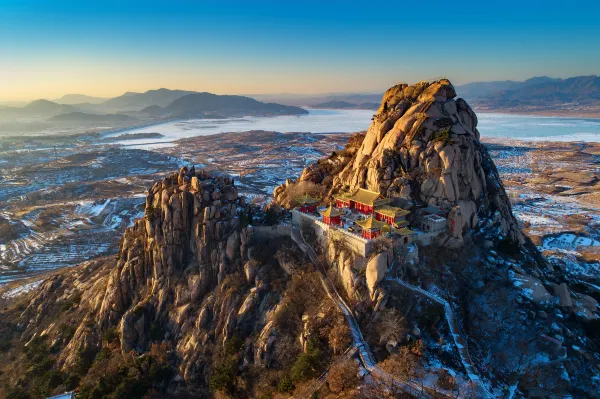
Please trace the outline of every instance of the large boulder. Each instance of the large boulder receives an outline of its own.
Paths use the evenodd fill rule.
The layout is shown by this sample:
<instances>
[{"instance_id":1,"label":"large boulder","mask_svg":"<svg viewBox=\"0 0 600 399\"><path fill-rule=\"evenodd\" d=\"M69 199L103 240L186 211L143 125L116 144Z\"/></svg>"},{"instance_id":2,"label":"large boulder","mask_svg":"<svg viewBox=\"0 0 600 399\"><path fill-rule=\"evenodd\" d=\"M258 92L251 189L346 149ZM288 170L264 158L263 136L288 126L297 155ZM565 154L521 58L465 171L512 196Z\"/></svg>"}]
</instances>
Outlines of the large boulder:
<instances>
[{"instance_id":1,"label":"large boulder","mask_svg":"<svg viewBox=\"0 0 600 399\"><path fill-rule=\"evenodd\" d=\"M573 305L567 285L565 283L561 283L561 284L554 286L554 295L558 297L558 302L559 306L567 308L571 308Z\"/></svg>"},{"instance_id":2,"label":"large boulder","mask_svg":"<svg viewBox=\"0 0 600 399\"><path fill-rule=\"evenodd\" d=\"M520 290L521 295L536 305L542 307L548 307L554 304L554 298L546 289L540 280L534 277L510 271L509 275L515 287Z\"/></svg>"},{"instance_id":3,"label":"large boulder","mask_svg":"<svg viewBox=\"0 0 600 399\"><path fill-rule=\"evenodd\" d=\"M372 297L377 285L385 276L390 264L389 263L391 257L388 252L382 252L372 257L367 264L366 271L366 278L367 286Z\"/></svg>"}]
</instances>

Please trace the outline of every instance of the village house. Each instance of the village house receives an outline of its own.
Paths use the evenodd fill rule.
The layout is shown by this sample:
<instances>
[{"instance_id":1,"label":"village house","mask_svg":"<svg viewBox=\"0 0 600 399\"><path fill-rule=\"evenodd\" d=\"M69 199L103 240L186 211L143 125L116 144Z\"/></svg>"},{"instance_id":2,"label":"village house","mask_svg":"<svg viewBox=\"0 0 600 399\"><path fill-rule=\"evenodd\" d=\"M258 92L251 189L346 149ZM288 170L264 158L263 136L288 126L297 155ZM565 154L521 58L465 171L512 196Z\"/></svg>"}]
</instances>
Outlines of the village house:
<instances>
[{"instance_id":1,"label":"village house","mask_svg":"<svg viewBox=\"0 0 600 399\"><path fill-rule=\"evenodd\" d=\"M439 232L445 230L447 223L446 219L438 215L434 214L430 214L423 217L420 227L424 232Z\"/></svg>"}]
</instances>

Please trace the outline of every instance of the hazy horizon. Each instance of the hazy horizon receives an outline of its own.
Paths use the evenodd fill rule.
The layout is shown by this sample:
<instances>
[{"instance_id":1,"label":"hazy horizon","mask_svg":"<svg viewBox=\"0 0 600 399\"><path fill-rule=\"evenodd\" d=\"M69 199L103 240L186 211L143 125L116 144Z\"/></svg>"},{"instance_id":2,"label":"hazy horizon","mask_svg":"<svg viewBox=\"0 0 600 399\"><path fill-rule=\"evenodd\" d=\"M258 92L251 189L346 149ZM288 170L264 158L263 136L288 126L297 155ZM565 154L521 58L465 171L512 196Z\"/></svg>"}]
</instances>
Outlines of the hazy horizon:
<instances>
[{"instance_id":1,"label":"hazy horizon","mask_svg":"<svg viewBox=\"0 0 600 399\"><path fill-rule=\"evenodd\" d=\"M289 97L289 99L299 99L315 97L354 95L377 95L381 94L390 87L400 82L410 84L416 83L417 81L411 82L397 81L391 83L381 90L361 91L312 92L303 93L295 92L273 92L251 93L219 92L212 92L207 90L186 88L152 87L139 91L135 91L124 89L114 95L106 96L98 96L82 92L74 92L66 93L52 97L39 97L23 99L10 99L0 98L0 104L26 104L33 101L42 100L55 101L67 96L86 96L105 100L121 96L130 93L136 94L156 90L164 89L174 91L178 90L185 91L208 92L220 95L232 95L266 97ZM521 81L536 77L543 77L566 79L575 76L556 76L540 75L538 76L533 76L520 80ZM502 81L508 81L512 79L493 79L485 82ZM461 84L476 83L484 82L483 81L473 81L465 82ZM449 77L444 76L444 78L448 78L452 83L456 83ZM432 79L422 79L426 81Z\"/></svg>"},{"instance_id":2,"label":"hazy horizon","mask_svg":"<svg viewBox=\"0 0 600 399\"><path fill-rule=\"evenodd\" d=\"M28 0L0 3L0 53L7 55L0 66L1 101L28 101L39 98L54 99L66 94L83 94L98 97L116 97L126 91L140 92L162 87L211 92L219 94L260 93L266 94L287 93L306 94L352 92L378 93L399 81L413 82L444 75L457 85L475 81L520 80L542 75L561 77L598 74L600 70L600 52L589 50L600 47L600 26L595 18L600 11L599 2L576 5L512 2L499 8L474 2L427 4L384 4L333 1L323 4L319 2L285 3L266 1L251 3L234 1L221 4L202 2L105 2L94 4L70 1L52 2Z\"/></svg>"}]
</instances>

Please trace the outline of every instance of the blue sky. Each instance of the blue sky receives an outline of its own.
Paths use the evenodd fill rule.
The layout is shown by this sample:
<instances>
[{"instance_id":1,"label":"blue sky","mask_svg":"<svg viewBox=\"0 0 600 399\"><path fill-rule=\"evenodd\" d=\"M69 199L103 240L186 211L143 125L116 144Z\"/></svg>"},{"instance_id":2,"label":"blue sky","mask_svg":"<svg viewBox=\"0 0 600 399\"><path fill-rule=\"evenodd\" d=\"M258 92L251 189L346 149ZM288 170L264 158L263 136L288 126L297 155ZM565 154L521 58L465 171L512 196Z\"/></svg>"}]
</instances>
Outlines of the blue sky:
<instances>
[{"instance_id":1,"label":"blue sky","mask_svg":"<svg viewBox=\"0 0 600 399\"><path fill-rule=\"evenodd\" d=\"M0 97L5 100L45 97L50 98L73 92L102 96L118 95L125 91L140 91L162 87L211 91L218 93L271 93L378 92L399 81L411 82L446 75L456 84L482 80L522 79L542 75L564 77L600 73L600 1L542 2L537 1L471 2L308 1L177 1L163 2L143 1L0 1Z\"/></svg>"}]
</instances>

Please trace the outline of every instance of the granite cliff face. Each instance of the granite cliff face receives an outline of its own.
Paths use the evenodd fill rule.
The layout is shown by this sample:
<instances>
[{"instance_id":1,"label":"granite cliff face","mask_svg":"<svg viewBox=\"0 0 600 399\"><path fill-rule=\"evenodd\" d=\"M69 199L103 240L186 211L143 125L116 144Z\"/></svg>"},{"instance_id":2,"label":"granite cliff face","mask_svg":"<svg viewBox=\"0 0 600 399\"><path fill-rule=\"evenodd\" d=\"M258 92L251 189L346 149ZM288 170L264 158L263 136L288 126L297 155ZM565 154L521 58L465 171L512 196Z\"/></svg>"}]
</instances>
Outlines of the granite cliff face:
<instances>
[{"instance_id":1,"label":"granite cliff face","mask_svg":"<svg viewBox=\"0 0 600 399\"><path fill-rule=\"evenodd\" d=\"M511 210L511 206L496 169L486 149L479 141L476 115L463 99L455 99L456 93L451 83L447 79L430 83L423 82L413 85L399 84L387 90L361 145L348 156L335 155L329 164L335 164L334 173L318 164L313 165L304 170L298 181L309 181L327 186L330 194L364 188L379 192L386 196L394 196L412 200L418 203L435 205L449 211L449 228L451 239L460 243L464 233L477 226L481 219L489 220L498 227L500 235L518 244L524 241ZM275 190L274 196L280 199L286 187L282 185Z\"/></svg>"},{"instance_id":2,"label":"granite cliff face","mask_svg":"<svg viewBox=\"0 0 600 399\"><path fill-rule=\"evenodd\" d=\"M65 368L73 367L81 351L88 350L94 341L85 337L94 335L94 327L103 330L117 326L120 335L121 349L124 353L134 350L142 352L149 349L153 339L179 336L200 328L204 324L190 317L190 312L198 312L197 306L203 303L204 296L212 290L229 274L241 267L242 259L246 257L249 231L239 222L248 211L244 198L239 198L233 181L224 177L210 178L203 172L183 168L180 172L154 184L146 197L145 218L137 220L124 234L115 263L107 279L105 293L92 304L93 308L89 315L91 323L80 325L73 339L62 353L61 358ZM214 297L212 304L209 300L202 311L206 315L214 303ZM150 329L158 325L162 326L158 337Z\"/></svg>"}]
</instances>

